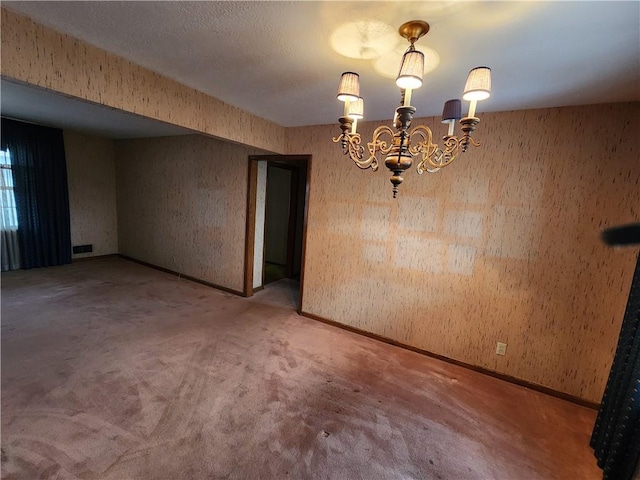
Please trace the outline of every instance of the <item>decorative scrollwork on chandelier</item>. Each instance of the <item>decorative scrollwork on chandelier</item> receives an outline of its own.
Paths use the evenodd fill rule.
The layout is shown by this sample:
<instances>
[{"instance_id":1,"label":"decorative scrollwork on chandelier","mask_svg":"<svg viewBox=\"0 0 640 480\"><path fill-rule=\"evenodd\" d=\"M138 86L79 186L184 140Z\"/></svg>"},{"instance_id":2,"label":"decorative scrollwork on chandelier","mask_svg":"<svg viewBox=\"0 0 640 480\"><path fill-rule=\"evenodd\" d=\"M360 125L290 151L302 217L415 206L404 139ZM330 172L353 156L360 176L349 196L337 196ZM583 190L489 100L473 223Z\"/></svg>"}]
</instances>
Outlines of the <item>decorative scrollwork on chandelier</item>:
<instances>
[{"instance_id":1,"label":"decorative scrollwork on chandelier","mask_svg":"<svg viewBox=\"0 0 640 480\"><path fill-rule=\"evenodd\" d=\"M410 105L412 90L421 87L424 68L424 55L415 49L414 43L429 31L429 25L422 21L412 21L404 24L399 29L400 35L407 39L410 45L403 57L396 83L401 89L401 105L396 109L393 125L395 130L385 125L379 126L374 130L372 140L364 146L360 135L357 131L357 122L364 117L364 101L360 95L359 74L345 71L342 75L337 98L345 103L344 115L338 119L342 133L332 139L334 143L340 143L343 151L359 168L377 171L379 164L378 156L384 157L384 164L392 172L393 198L397 197L399 185L404 181L403 172L412 166L414 157L418 157L417 173L421 174L425 172L433 173L449 165L461 154L466 152L470 146L479 147L481 144L471 137L480 121L475 115L477 101L489 98L491 87L490 69L486 67L477 67L470 71L463 94L463 99L470 101L469 114L461 119L461 101L456 99L447 101L444 106L442 122L450 124L448 134L443 137L443 147L433 143L433 135L429 127L422 125L411 128L411 123L416 112L416 108ZM460 121L462 135L458 136L453 135L455 122Z\"/></svg>"}]
</instances>

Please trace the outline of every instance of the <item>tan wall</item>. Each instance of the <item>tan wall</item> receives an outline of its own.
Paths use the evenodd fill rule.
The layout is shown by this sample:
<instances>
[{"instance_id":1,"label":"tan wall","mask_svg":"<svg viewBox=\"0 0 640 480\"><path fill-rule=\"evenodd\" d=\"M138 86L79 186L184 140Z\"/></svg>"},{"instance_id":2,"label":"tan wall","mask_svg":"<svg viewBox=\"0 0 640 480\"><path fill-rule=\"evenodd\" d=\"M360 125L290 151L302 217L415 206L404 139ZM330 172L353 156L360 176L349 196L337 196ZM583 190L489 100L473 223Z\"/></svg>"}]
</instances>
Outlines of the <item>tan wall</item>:
<instances>
[{"instance_id":1,"label":"tan wall","mask_svg":"<svg viewBox=\"0 0 640 480\"><path fill-rule=\"evenodd\" d=\"M436 174L417 175L414 169L408 172L397 200L392 199L388 172L383 164L378 172L359 170L330 139L340 131L337 125L290 129L287 133L287 153L313 155L303 304L302 310L447 357L523 379L592 401L600 400L611 363L628 294L637 250L616 250L603 246L597 234L602 228L640 219L640 104L636 103L484 114L476 137L485 144ZM506 357L495 355L497 341L508 343ZM445 127L432 119L426 122L440 136ZM364 123L365 138L370 137L374 125Z\"/></svg>"},{"instance_id":2,"label":"tan wall","mask_svg":"<svg viewBox=\"0 0 640 480\"><path fill-rule=\"evenodd\" d=\"M113 142L108 139L66 130L64 134L65 151L67 168L72 245L93 244L93 252L73 255L76 258L119 253L118 252L115 162Z\"/></svg>"},{"instance_id":3,"label":"tan wall","mask_svg":"<svg viewBox=\"0 0 640 480\"><path fill-rule=\"evenodd\" d=\"M75 97L184 127L228 140L278 153L282 153L285 131L283 127L227 104L67 35L56 32L3 8L2 13L1 43L2 59L0 67L3 76Z\"/></svg>"},{"instance_id":4,"label":"tan wall","mask_svg":"<svg viewBox=\"0 0 640 480\"><path fill-rule=\"evenodd\" d=\"M119 249L122 254L238 291L243 291L243 285L248 156L264 152L210 138L194 135L188 136L116 141Z\"/></svg>"}]
</instances>

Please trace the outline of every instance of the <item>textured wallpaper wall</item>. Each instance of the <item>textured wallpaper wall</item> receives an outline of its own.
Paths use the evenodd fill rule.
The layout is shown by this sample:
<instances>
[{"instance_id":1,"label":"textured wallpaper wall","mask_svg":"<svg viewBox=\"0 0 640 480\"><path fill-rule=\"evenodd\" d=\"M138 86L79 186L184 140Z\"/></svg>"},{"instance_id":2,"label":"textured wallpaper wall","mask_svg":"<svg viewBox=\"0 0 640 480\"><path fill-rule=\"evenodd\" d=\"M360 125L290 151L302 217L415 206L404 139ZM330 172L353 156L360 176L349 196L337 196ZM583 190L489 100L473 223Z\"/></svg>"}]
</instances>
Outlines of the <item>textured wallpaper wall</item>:
<instances>
[{"instance_id":1,"label":"textured wallpaper wall","mask_svg":"<svg viewBox=\"0 0 640 480\"><path fill-rule=\"evenodd\" d=\"M188 275L240 292L243 288L248 156L263 153L257 150L202 136L188 136L116 141L116 156L119 247L120 253L146 262Z\"/></svg>"},{"instance_id":2,"label":"textured wallpaper wall","mask_svg":"<svg viewBox=\"0 0 640 480\"><path fill-rule=\"evenodd\" d=\"M93 253L74 254L72 258L77 258L118 253L115 159L113 143L110 139L64 130L64 141L67 166L72 245L93 244Z\"/></svg>"},{"instance_id":3,"label":"textured wallpaper wall","mask_svg":"<svg viewBox=\"0 0 640 480\"><path fill-rule=\"evenodd\" d=\"M287 153L313 155L303 305L304 311L441 355L536 383L592 401L600 401L612 358L633 272L635 250L616 250L603 246L597 234L602 228L640 219L640 104L636 103L484 114L476 137L485 144L434 175L408 172L397 200L392 199L388 172L383 165L377 173L359 170L330 139L340 131L337 125L290 129L287 133ZM425 119L439 138L445 127L434 119ZM497 341L508 343L506 356L495 355ZM365 123L362 130L370 137L374 124Z\"/></svg>"},{"instance_id":4,"label":"textured wallpaper wall","mask_svg":"<svg viewBox=\"0 0 640 480\"><path fill-rule=\"evenodd\" d=\"M1 12L2 30L1 40L2 60L0 67L3 76L75 97L188 128L221 138L281 154L284 143L284 128L271 122L234 107L67 35L59 33L3 8Z\"/></svg>"}]
</instances>

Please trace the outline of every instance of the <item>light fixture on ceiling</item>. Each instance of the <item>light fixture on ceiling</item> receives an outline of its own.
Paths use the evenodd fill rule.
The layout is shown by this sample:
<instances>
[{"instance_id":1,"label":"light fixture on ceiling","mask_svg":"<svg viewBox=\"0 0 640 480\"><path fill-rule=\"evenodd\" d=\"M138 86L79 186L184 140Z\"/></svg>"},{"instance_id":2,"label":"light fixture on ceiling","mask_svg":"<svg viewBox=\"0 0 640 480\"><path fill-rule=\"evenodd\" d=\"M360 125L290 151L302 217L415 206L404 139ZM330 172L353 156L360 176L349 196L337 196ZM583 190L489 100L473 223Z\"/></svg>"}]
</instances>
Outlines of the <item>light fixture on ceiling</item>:
<instances>
[{"instance_id":1,"label":"light fixture on ceiling","mask_svg":"<svg viewBox=\"0 0 640 480\"><path fill-rule=\"evenodd\" d=\"M342 134L332 139L334 143L341 142L343 153L348 155L361 170L370 168L375 172L378 168L378 154L386 155L385 166L393 173L390 180L393 185L393 198L397 197L398 187L403 181L403 172L412 166L412 157L420 155L417 171L420 175L426 171L432 173L452 163L460 153L465 153L470 145L481 146L471 136L480 120L475 115L477 102L490 97L491 85L490 69L486 67L478 67L471 70L468 76L463 95L464 100L470 101L468 115L461 119L461 101L456 99L447 101L444 106L442 122L449 124L448 134L443 137L443 148L433 143L431 130L426 126L420 125L409 130L416 108L410 105L412 90L421 87L424 68L424 54L415 49L414 43L429 31L429 24L423 21L409 21L399 28L400 35L409 41L410 45L404 53L396 83L401 88L401 105L396 109L393 124L395 131L390 127L385 125L378 126L374 131L372 140L366 144L367 159L360 135L357 131L357 121L363 117L363 100L360 96L359 74L352 72L343 73L340 81L337 98L344 102L344 115L339 120ZM458 119L461 125L462 136L454 136L454 126ZM385 136L389 136L389 141L381 140Z\"/></svg>"}]
</instances>

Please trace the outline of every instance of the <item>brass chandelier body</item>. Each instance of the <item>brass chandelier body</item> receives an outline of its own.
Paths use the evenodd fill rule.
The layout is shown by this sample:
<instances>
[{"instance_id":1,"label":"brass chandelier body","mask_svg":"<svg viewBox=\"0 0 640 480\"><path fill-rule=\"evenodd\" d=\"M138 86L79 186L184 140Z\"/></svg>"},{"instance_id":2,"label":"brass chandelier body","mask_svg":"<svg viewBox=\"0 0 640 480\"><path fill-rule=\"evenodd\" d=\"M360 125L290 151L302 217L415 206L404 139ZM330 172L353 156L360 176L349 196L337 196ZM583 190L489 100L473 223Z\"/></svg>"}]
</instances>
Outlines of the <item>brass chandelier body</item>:
<instances>
[{"instance_id":1,"label":"brass chandelier body","mask_svg":"<svg viewBox=\"0 0 640 480\"><path fill-rule=\"evenodd\" d=\"M490 70L486 67L479 67L471 70L462 98L471 101L469 113L466 117L460 118L461 100L451 100L446 103L443 115L443 123L449 123L449 134L443 137L443 147L433 143L433 134L427 126L421 125L411 128L411 123L416 112L416 108L410 105L411 93L413 89L421 86L424 67L424 55L415 49L414 43L429 31L429 25L422 21L411 21L402 25L399 30L400 35L407 39L410 45L403 57L399 75L396 82L401 89L401 105L396 109L393 128L385 125L378 126L373 133L372 140L363 145L361 136L357 131L357 120L363 117L363 99L359 95L359 75L352 72L345 72L342 77L337 98L345 102L344 115L338 119L342 132L339 136L332 139L334 143L340 143L343 150L359 168L377 170L379 166L378 156L385 156L384 164L392 173L390 180L393 186L393 197L397 198L398 188L403 181L403 173L412 166L414 156L420 158L416 169L419 174L426 172L433 173L449 165L462 153L466 152L469 146L481 146L471 136L480 121L475 115L476 101L488 98L490 91ZM453 125L459 119L461 126L462 136L453 135Z\"/></svg>"}]
</instances>

